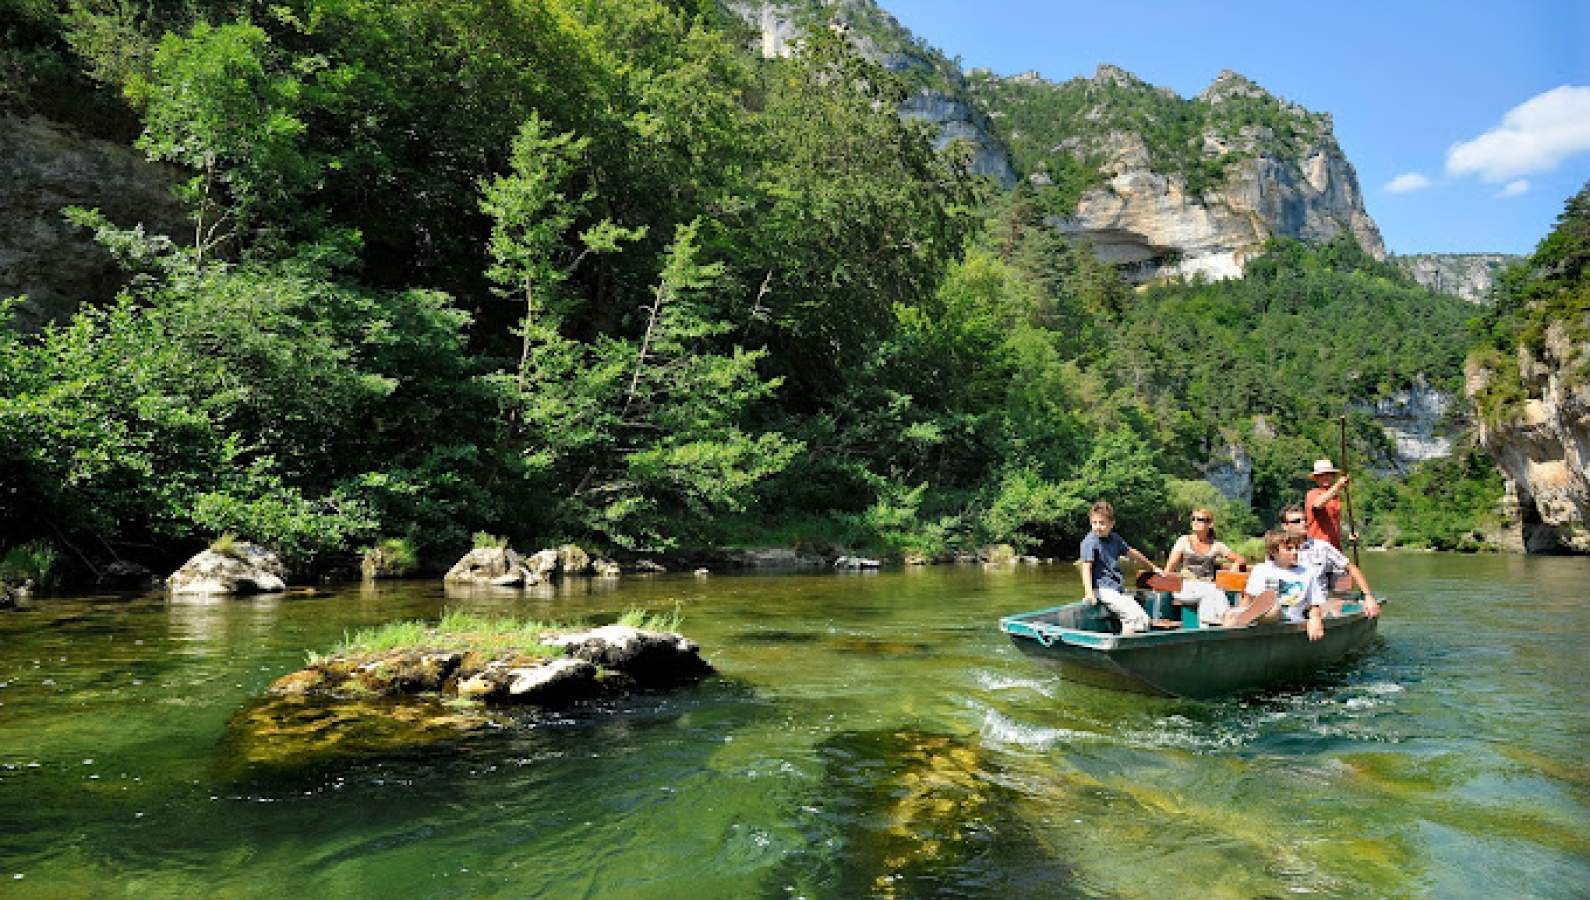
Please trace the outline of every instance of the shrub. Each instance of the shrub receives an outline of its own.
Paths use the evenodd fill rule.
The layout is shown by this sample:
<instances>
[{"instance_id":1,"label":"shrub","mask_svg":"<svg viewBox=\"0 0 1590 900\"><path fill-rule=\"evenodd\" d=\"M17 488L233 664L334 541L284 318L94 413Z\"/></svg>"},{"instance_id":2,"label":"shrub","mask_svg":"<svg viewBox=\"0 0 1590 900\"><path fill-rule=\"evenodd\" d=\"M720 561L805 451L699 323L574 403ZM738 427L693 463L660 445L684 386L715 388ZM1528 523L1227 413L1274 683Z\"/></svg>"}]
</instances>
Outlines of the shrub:
<instances>
[{"instance_id":1,"label":"shrub","mask_svg":"<svg viewBox=\"0 0 1590 900\"><path fill-rule=\"evenodd\" d=\"M34 540L8 549L0 559L0 583L32 583L35 587L44 588L53 587L57 581L59 554L53 544L44 540Z\"/></svg>"},{"instance_id":2,"label":"shrub","mask_svg":"<svg viewBox=\"0 0 1590 900\"><path fill-rule=\"evenodd\" d=\"M510 540L505 536L498 536L483 531L472 534L473 548L478 549L489 549L502 550L507 549Z\"/></svg>"}]
</instances>

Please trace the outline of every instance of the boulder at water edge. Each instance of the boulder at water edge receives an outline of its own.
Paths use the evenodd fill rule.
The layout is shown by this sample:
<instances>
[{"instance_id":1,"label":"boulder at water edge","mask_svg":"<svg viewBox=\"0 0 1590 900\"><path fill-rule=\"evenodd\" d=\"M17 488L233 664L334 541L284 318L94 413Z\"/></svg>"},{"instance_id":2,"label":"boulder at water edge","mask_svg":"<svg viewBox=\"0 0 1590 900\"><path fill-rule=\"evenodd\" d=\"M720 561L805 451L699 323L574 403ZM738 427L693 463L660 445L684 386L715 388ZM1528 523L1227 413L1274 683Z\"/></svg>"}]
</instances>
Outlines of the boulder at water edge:
<instances>
[{"instance_id":1,"label":"boulder at water edge","mask_svg":"<svg viewBox=\"0 0 1590 900\"><path fill-rule=\"evenodd\" d=\"M275 553L258 545L246 542L230 544L224 551L206 550L194 556L168 578L168 590L178 594L238 594L280 592L286 590L286 568Z\"/></svg>"},{"instance_id":2,"label":"boulder at water edge","mask_svg":"<svg viewBox=\"0 0 1590 900\"><path fill-rule=\"evenodd\" d=\"M550 579L557 571L559 564L559 554L557 550L551 549L544 549L527 558L524 564L540 579Z\"/></svg>"},{"instance_id":3,"label":"boulder at water edge","mask_svg":"<svg viewBox=\"0 0 1590 900\"><path fill-rule=\"evenodd\" d=\"M541 581L541 577L513 550L505 548L476 548L465 554L444 576L444 581L458 583L503 586L535 585Z\"/></svg>"},{"instance_id":4,"label":"boulder at water edge","mask_svg":"<svg viewBox=\"0 0 1590 900\"><path fill-rule=\"evenodd\" d=\"M591 562L590 557L582 548L572 544L558 546L557 551L560 563L561 574L565 576L584 575L590 568Z\"/></svg>"}]
</instances>

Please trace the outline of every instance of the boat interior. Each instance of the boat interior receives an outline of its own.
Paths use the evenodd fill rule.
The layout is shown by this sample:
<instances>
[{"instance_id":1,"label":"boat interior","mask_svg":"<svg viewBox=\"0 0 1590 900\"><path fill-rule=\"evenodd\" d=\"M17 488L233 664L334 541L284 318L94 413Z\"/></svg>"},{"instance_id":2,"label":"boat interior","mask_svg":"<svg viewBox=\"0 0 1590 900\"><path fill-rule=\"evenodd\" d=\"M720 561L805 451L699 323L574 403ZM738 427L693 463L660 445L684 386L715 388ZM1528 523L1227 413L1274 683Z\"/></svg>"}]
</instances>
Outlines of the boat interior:
<instances>
[{"instance_id":1,"label":"boat interior","mask_svg":"<svg viewBox=\"0 0 1590 900\"><path fill-rule=\"evenodd\" d=\"M1056 627L1094 633L1121 634L1120 620L1101 603L1078 602L1015 617L1026 624ZM1177 600L1171 592L1138 588L1131 593L1151 618L1154 631L1189 631L1212 627L1199 623L1195 600ZM1359 611L1358 595L1342 593L1352 586L1338 582L1334 585L1326 616L1339 616ZM1223 589L1234 606L1243 603L1242 593L1246 580L1246 573L1222 572L1216 584Z\"/></svg>"}]
</instances>

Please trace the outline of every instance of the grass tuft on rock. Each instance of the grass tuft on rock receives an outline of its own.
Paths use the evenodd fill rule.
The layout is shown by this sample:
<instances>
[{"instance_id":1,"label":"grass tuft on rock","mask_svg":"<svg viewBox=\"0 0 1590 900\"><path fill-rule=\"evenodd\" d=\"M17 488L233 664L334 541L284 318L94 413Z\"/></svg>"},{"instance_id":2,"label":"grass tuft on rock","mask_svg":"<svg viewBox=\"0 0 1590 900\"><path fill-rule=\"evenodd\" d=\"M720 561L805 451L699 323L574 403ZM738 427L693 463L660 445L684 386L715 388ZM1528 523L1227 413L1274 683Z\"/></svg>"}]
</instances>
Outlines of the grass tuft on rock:
<instances>
[{"instance_id":1,"label":"grass tuft on rock","mask_svg":"<svg viewBox=\"0 0 1590 900\"><path fill-rule=\"evenodd\" d=\"M680 610L677 606L670 612L653 613L638 607L629 608L616 620L618 624L650 631L673 632L678 630L682 618Z\"/></svg>"},{"instance_id":2,"label":"grass tuft on rock","mask_svg":"<svg viewBox=\"0 0 1590 900\"><path fill-rule=\"evenodd\" d=\"M435 626L416 620L389 623L344 634L344 639L327 654L309 653L309 663L314 664L335 655L359 656L380 654L398 650L444 650L465 652L508 653L549 658L562 655L562 648L546 644L542 639L547 633L560 630L559 626L532 620L521 620L508 617L491 618L449 609Z\"/></svg>"},{"instance_id":3,"label":"grass tuft on rock","mask_svg":"<svg viewBox=\"0 0 1590 900\"><path fill-rule=\"evenodd\" d=\"M236 533L228 531L223 533L211 542L208 549L216 554L242 560L247 558L241 546L241 541Z\"/></svg>"},{"instance_id":4,"label":"grass tuft on rock","mask_svg":"<svg viewBox=\"0 0 1590 900\"><path fill-rule=\"evenodd\" d=\"M396 622L345 633L344 639L327 653L309 652L308 663L314 665L334 656L368 656L403 650L475 651L495 655L507 654L551 658L563 655L563 648L545 643L543 639L549 634L578 630L585 627L503 617L488 617L451 609L446 611L435 625L416 620ZM651 613L639 608L632 608L619 617L618 624L652 631L676 631L682 619L678 609L665 613Z\"/></svg>"}]
</instances>

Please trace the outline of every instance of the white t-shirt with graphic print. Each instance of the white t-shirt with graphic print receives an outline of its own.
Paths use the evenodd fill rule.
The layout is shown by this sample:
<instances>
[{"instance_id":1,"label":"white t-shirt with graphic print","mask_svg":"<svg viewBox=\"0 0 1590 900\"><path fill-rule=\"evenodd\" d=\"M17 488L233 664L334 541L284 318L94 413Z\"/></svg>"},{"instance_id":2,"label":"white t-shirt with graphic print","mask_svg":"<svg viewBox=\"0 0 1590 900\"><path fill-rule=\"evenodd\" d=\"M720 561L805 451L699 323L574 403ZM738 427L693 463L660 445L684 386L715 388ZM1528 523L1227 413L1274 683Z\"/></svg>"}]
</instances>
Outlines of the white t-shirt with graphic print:
<instances>
[{"instance_id":1,"label":"white t-shirt with graphic print","mask_svg":"<svg viewBox=\"0 0 1590 900\"><path fill-rule=\"evenodd\" d=\"M1313 569L1301 563L1291 568L1284 568L1268 560L1254 567L1249 576L1245 592L1252 597L1272 589L1276 591L1284 617L1287 621L1298 622L1305 620L1310 606L1323 603L1323 596L1319 590L1317 576Z\"/></svg>"}]
</instances>

